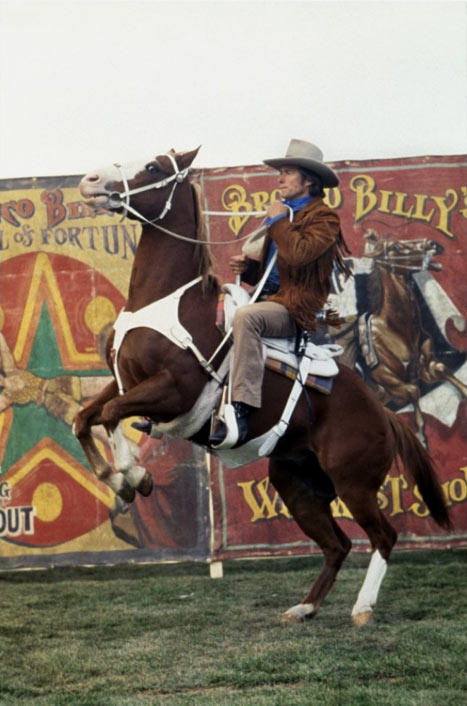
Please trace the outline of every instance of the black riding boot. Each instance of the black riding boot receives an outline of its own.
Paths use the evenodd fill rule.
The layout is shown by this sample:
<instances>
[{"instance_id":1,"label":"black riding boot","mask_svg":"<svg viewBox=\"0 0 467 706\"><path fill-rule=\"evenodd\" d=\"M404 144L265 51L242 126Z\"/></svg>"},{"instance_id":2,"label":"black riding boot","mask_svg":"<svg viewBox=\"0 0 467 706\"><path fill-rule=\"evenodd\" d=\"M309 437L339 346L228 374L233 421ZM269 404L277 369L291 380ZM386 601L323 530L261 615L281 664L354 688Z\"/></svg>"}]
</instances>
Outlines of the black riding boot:
<instances>
[{"instance_id":1,"label":"black riding boot","mask_svg":"<svg viewBox=\"0 0 467 706\"><path fill-rule=\"evenodd\" d=\"M248 417L252 408L247 404L240 402L233 402L232 404L234 408L236 421L238 429L238 439L235 445L239 445L245 441L248 433ZM227 433L227 427L222 422L218 428L209 438L209 443L216 446L222 443L226 437Z\"/></svg>"}]
</instances>

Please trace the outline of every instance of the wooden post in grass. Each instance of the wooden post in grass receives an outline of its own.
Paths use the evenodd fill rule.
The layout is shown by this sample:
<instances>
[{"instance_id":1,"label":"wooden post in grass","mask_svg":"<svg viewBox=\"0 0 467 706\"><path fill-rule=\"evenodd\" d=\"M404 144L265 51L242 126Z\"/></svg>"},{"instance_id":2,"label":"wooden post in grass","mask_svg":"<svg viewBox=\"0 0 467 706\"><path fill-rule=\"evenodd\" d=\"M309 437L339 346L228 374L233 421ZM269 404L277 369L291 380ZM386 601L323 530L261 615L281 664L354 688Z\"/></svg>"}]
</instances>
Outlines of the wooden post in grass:
<instances>
[{"instance_id":1,"label":"wooden post in grass","mask_svg":"<svg viewBox=\"0 0 467 706\"><path fill-rule=\"evenodd\" d=\"M223 562L221 561L213 561L211 562L210 563L210 576L212 579L223 578Z\"/></svg>"}]
</instances>

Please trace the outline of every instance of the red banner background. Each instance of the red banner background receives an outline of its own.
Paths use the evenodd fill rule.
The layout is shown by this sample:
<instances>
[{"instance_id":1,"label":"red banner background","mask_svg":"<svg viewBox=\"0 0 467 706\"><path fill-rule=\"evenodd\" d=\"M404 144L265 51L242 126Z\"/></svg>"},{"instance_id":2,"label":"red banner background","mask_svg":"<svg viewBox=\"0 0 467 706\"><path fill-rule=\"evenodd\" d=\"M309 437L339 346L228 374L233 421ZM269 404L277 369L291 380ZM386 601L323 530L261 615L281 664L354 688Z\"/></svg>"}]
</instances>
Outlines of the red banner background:
<instances>
[{"instance_id":1,"label":"red banner background","mask_svg":"<svg viewBox=\"0 0 467 706\"><path fill-rule=\"evenodd\" d=\"M341 184L327 195L329 202L339 213L345 237L355 259L364 256L365 232L371 229L392 240L408 241L424 238L434 239L444 250L438 258L443 267L431 275L461 317L457 327L451 319L451 307L437 314L447 319L448 342L442 342L436 351L446 361L454 361L452 370L465 385L467 381L465 362L467 342L464 320L467 289L465 275L467 220L467 159L460 157L431 157L334 163ZM466 410L465 396L448 383L444 383L444 395L434 411L424 413L428 447L435 461L456 529L455 535L447 536L433 523L417 491L412 488L405 472L393 467L380 493L380 507L399 533L398 548L411 547L466 545L467 539L467 479ZM214 459L212 465L212 490L214 502L214 554L219 558L253 555L276 555L317 551L289 516L267 477L267 461L263 460L242 469L230 470ZM259 225L259 217L248 217L248 211L261 210L275 193L276 181L274 173L258 166L204 172L201 180L210 210L245 210L245 216L226 219L210 217L212 240L231 238L235 234L239 239ZM338 500L333 503L333 513L357 549L368 550L368 540L343 504ZM214 248L223 274L228 279L228 257L238 251L238 244ZM406 421L413 426L413 410L400 411ZM423 397L429 390L421 383ZM435 331L428 329L427 334L435 335Z\"/></svg>"}]
</instances>

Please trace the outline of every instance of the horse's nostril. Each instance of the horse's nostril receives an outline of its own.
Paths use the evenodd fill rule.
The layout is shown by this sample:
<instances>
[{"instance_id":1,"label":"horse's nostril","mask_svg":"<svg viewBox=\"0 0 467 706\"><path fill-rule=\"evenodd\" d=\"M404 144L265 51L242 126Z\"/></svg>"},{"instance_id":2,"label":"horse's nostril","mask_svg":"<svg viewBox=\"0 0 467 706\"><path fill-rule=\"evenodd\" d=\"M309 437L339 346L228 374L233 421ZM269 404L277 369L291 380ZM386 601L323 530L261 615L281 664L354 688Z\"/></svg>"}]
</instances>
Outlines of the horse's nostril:
<instances>
[{"instance_id":1,"label":"horse's nostril","mask_svg":"<svg viewBox=\"0 0 467 706\"><path fill-rule=\"evenodd\" d=\"M99 175L95 173L87 175L86 175L83 180L83 181L91 183L95 183L99 181L100 179Z\"/></svg>"}]
</instances>

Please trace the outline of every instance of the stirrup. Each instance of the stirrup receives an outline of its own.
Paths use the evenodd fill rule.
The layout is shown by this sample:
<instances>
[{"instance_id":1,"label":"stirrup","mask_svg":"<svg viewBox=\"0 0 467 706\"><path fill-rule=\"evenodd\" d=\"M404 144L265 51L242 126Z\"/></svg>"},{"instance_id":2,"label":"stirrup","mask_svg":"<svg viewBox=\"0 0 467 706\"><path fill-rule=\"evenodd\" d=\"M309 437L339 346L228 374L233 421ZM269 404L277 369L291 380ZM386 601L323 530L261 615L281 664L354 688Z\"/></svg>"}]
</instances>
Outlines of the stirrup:
<instances>
[{"instance_id":1,"label":"stirrup","mask_svg":"<svg viewBox=\"0 0 467 706\"><path fill-rule=\"evenodd\" d=\"M211 444L212 449L228 449L233 447L237 443L239 436L239 431L236 416L235 409L232 404L225 403L223 406L223 418L219 418L226 428L226 437L218 444Z\"/></svg>"}]
</instances>

